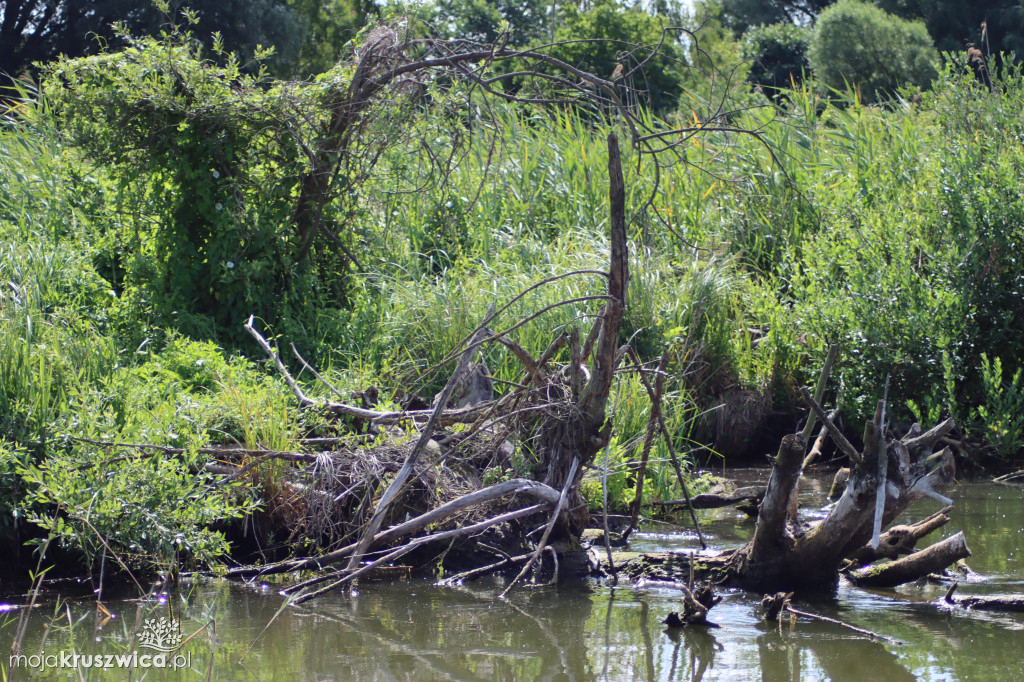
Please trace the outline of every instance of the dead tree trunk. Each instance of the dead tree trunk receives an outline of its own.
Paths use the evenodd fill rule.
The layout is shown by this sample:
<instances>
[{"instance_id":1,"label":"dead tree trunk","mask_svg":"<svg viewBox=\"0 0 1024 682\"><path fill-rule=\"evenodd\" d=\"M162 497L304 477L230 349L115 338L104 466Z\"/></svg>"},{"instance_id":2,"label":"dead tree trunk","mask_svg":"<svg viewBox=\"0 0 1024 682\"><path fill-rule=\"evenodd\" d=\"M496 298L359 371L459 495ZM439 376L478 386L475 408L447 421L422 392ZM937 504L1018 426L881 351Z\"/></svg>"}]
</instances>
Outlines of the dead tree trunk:
<instances>
[{"instance_id":1,"label":"dead tree trunk","mask_svg":"<svg viewBox=\"0 0 1024 682\"><path fill-rule=\"evenodd\" d=\"M588 519L587 505L579 493L579 483L586 465L591 462L610 437L611 425L606 423L607 404L611 390L613 375L623 353L618 344L625 307L629 276L625 210L625 191L617 135L612 131L608 136L611 257L608 278L608 296L601 315L585 343L581 345L578 331L570 334L570 356L567 408L564 413L547 418L541 427L540 456L544 473L543 482L555 489L564 489L574 459L580 464L573 475L567 507L574 532L581 531ZM597 339L589 369L586 365L595 334Z\"/></svg>"},{"instance_id":2,"label":"dead tree trunk","mask_svg":"<svg viewBox=\"0 0 1024 682\"><path fill-rule=\"evenodd\" d=\"M863 455L853 452L850 477L845 491L826 519L811 526L802 525L789 513L788 503L801 475L805 444L799 433L783 438L760 510L754 536L746 546L729 557L726 562L726 581L745 587L769 592L814 586L825 587L834 585L842 562L871 539L875 520L876 499L881 486L885 507L880 507L882 524L888 524L914 500L926 495L950 503L934 489L952 482L954 471L953 456L947 448L933 454L934 445L954 427L951 418L922 435L919 426L901 439L884 445L881 403L875 419L866 423ZM845 451L852 450L847 442L838 444Z\"/></svg>"},{"instance_id":3,"label":"dead tree trunk","mask_svg":"<svg viewBox=\"0 0 1024 682\"><path fill-rule=\"evenodd\" d=\"M941 571L955 562L970 556L962 530L955 535L903 558L878 566L867 567L848 573L848 577L855 585L871 587L893 587L925 576L931 573Z\"/></svg>"}]
</instances>

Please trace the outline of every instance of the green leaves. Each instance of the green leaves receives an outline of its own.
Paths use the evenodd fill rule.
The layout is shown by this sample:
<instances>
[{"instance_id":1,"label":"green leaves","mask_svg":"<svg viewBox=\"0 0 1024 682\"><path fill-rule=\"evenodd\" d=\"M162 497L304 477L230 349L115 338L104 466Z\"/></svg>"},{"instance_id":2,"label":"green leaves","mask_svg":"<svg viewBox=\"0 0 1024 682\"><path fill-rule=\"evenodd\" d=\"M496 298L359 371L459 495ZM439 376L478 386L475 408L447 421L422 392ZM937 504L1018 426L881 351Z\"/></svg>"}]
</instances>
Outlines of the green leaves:
<instances>
[{"instance_id":1,"label":"green leaves","mask_svg":"<svg viewBox=\"0 0 1024 682\"><path fill-rule=\"evenodd\" d=\"M54 457L41 464L24 467L19 472L28 492L23 502L30 511L28 519L60 541L61 545L81 552L90 565L94 565L107 546L132 565L148 569L182 561L190 563L209 563L227 553L228 545L223 533L212 527L253 512L255 504L249 496L232 487L213 490L209 485L213 476L201 472L205 459L190 449L178 456L161 453L127 453L114 456L108 452L95 452L88 456Z\"/></svg>"},{"instance_id":2,"label":"green leaves","mask_svg":"<svg viewBox=\"0 0 1024 682\"><path fill-rule=\"evenodd\" d=\"M995 445L1001 454L1008 457L1016 455L1024 445L1024 370L1018 368L1009 381L1005 382L1001 359L997 356L990 362L986 353L981 354L981 376L983 384L984 402L975 409L973 417L981 426L981 432L986 441Z\"/></svg>"},{"instance_id":3,"label":"green leaves","mask_svg":"<svg viewBox=\"0 0 1024 682\"><path fill-rule=\"evenodd\" d=\"M899 88L908 85L927 87L937 75L938 54L923 22L905 20L888 14L874 5L858 0L841 0L823 11L817 21L810 43L810 60L817 78L826 86L842 91L853 88L861 102L869 103L892 98Z\"/></svg>"}]
</instances>

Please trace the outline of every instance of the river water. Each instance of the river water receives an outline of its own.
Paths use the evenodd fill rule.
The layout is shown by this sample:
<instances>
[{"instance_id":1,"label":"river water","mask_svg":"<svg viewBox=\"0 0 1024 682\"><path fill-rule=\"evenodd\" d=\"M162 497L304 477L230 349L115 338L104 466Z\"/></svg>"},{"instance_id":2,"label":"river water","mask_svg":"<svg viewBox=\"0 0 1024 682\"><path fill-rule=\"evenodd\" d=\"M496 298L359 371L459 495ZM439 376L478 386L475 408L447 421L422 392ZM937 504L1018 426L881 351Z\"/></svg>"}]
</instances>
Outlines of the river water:
<instances>
[{"instance_id":1,"label":"river water","mask_svg":"<svg viewBox=\"0 0 1024 682\"><path fill-rule=\"evenodd\" d=\"M653 586L607 586L595 582L560 588L516 588L506 600L497 599L503 585L483 580L461 587L438 587L427 581L364 582L358 595L341 593L285 610L274 585L205 581L161 604L111 600L104 604L110 618L86 598L59 602L47 594L29 618L22 653L49 656L50 667L11 669L7 658L19 610L0 611L0 665L13 679L280 680L295 682L330 680L881 680L1018 680L1024 667L1024 615L952 611L940 604L946 585L911 585L892 590L868 591L841 584L836 595L794 602L797 608L836 618L904 642L900 645L870 640L836 626L801 620L768 626L754 612L760 596L729 590L710 616L719 627L667 631L660 620L680 606L676 590ZM962 483L950 492L957 505L949 525L925 541L964 530L973 555L968 564L985 579L960 585L958 594L1024 591L1024 489L981 483ZM59 654L125 653L137 618L157 620L174 617L189 640L179 649L181 669L143 667L75 670L60 667ZM741 545L750 535L752 523L730 509L702 513L703 530L711 545L722 549ZM695 535L688 529L657 524L636 536L630 550L695 549ZM821 507L827 481L811 479L801 495L806 506ZM922 500L904 518L915 521L938 509L937 503ZM764 473L741 472L746 483ZM6 595L5 602L17 606L18 596Z\"/></svg>"}]
</instances>

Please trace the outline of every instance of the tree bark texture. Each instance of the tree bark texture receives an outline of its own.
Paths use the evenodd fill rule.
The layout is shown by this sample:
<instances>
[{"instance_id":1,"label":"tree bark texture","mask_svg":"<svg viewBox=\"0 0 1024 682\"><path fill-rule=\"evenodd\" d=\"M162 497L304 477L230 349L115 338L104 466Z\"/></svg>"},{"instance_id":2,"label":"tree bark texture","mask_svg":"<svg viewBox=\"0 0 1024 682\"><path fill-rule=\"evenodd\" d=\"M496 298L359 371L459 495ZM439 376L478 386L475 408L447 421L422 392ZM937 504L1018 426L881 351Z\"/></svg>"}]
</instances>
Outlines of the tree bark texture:
<instances>
[{"instance_id":1,"label":"tree bark texture","mask_svg":"<svg viewBox=\"0 0 1024 682\"><path fill-rule=\"evenodd\" d=\"M951 419L922 434L917 430L886 445L881 440L882 426L874 420L866 423L863 454L853 463L846 489L827 517L814 525L802 524L788 515L788 501L799 480L805 445L798 434L784 437L760 509L755 533L748 545L734 553L727 561L727 581L746 588L768 592L813 587L829 587L835 585L842 561L864 546L871 537L876 499L881 478L884 495L883 525L890 523L913 501L925 496L946 501L935 489L952 483L954 471L953 455L947 448L933 454L933 446L955 426ZM880 477L880 456L884 457L885 478Z\"/></svg>"},{"instance_id":2,"label":"tree bark texture","mask_svg":"<svg viewBox=\"0 0 1024 682\"><path fill-rule=\"evenodd\" d=\"M606 413L614 372L621 357L618 344L622 320L625 310L629 276L625 210L625 190L617 135L612 131L608 137L608 152L611 254L608 282L608 295L599 324L600 329L592 356L588 379L575 360L578 356L585 362L578 334L570 334L571 355L574 359L569 370L569 402L566 413L543 423L541 435L541 458L545 473L543 482L552 488L563 489L573 461L577 457L580 464L570 487L572 492L567 507L574 531L581 531L588 518L587 505L580 495L578 485L586 466L591 462L610 436L611 425L606 423Z\"/></svg>"}]
</instances>

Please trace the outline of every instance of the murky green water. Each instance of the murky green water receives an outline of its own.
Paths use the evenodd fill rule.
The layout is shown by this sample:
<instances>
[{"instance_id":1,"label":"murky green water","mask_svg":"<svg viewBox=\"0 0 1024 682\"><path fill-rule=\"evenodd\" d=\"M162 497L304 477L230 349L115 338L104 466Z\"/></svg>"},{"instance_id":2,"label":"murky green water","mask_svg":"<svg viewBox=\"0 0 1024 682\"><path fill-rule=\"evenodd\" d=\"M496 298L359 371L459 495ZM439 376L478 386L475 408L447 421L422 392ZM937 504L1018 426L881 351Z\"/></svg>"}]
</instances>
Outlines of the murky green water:
<instances>
[{"instance_id":1,"label":"murky green water","mask_svg":"<svg viewBox=\"0 0 1024 682\"><path fill-rule=\"evenodd\" d=\"M497 600L501 585L481 581L461 588L440 588L424 582L364 584L358 596L340 594L280 612L281 599L270 585L203 584L161 606L113 601L106 604L115 617L102 622L87 599L71 604L70 643L66 604L56 612L52 598L32 615L23 654L123 653L137 617L154 618L174 612L187 635L208 625L183 646L188 670L135 669L131 679L184 680L572 680L1018 680L1024 668L1024 614L952 613L937 605L945 586L910 586L894 591L865 591L842 585L835 599L798 603L804 609L831 616L906 642L902 647L870 641L834 626L802 621L773 628L757 621L755 595L729 591L711 614L720 627L666 632L660 620L679 605L676 591L657 587L611 587L594 584L569 588L516 589L507 601ZM987 484L963 484L952 492L958 504L946 534L964 529L974 556L968 563L987 580L961 587L959 594L1024 591L1024 490ZM705 531L714 546L728 548L744 542L752 526L730 510L705 513ZM691 548L696 544L689 530L659 528L638 536L631 549ZM80 679L73 670L56 668L44 671L14 670L14 679ZM81 671L81 679L127 679L127 669ZM825 483L811 481L804 502L821 504ZM0 629L3 659L14 636L13 623ZM935 510L936 504L922 501L909 515L917 519Z\"/></svg>"}]
</instances>

